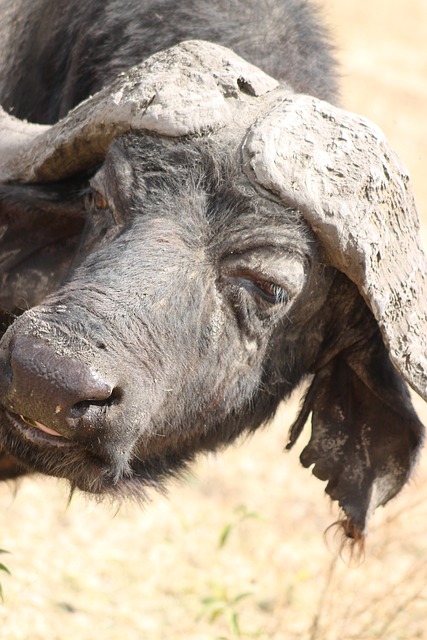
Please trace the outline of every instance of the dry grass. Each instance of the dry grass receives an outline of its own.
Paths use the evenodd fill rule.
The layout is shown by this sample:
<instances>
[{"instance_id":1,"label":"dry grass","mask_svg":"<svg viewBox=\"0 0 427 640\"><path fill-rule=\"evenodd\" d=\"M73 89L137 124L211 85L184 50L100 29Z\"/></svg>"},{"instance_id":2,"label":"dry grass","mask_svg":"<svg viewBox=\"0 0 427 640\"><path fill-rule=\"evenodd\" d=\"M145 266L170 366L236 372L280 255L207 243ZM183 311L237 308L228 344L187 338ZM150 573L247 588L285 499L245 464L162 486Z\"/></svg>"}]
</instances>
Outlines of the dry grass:
<instances>
[{"instance_id":1,"label":"dry grass","mask_svg":"<svg viewBox=\"0 0 427 640\"><path fill-rule=\"evenodd\" d=\"M0 638L8 640L231 640L238 637L283 640L427 640L427 458L425 453L410 487L372 520L364 563L351 567L338 557L333 540L326 541L322 533L337 516L324 496L322 484L299 466L297 452L282 453L295 402L278 416L274 426L214 459L202 459L186 483L172 488L168 501L156 495L146 510L124 507L119 513L76 497L68 508L66 486L49 479L25 480L14 497L12 487L0 486L1 529L0 546L12 553L1 558L13 575L0 574L6 600L0 607ZM425 38L427 7L425 0L373 0L364 6L359 0L326 0L329 21L335 26L344 72L343 104L380 122L411 171L422 214L427 223L427 182L425 176L427 140L427 46ZM427 424L427 408L421 401L415 402Z\"/></svg>"},{"instance_id":2,"label":"dry grass","mask_svg":"<svg viewBox=\"0 0 427 640\"><path fill-rule=\"evenodd\" d=\"M117 513L77 497L67 509L65 487L49 480L25 481L15 497L4 487L0 497L4 523L0 543L12 553L6 560L13 576L3 578L5 601L1 609L0 637L9 640L93 640L142 639L153 640L209 640L243 638L316 640L367 640L383 638L389 640L427 638L427 543L424 533L427 520L427 461L425 457L413 482L401 497L376 515L371 525L364 562L359 566L348 566L339 556L332 540L326 541L322 533L337 516L323 495L322 485L299 466L296 453L281 453L288 416L280 415L274 426L241 447L231 449L216 459L202 460L189 482L172 489L169 501L156 497L145 511L127 507Z\"/></svg>"}]
</instances>

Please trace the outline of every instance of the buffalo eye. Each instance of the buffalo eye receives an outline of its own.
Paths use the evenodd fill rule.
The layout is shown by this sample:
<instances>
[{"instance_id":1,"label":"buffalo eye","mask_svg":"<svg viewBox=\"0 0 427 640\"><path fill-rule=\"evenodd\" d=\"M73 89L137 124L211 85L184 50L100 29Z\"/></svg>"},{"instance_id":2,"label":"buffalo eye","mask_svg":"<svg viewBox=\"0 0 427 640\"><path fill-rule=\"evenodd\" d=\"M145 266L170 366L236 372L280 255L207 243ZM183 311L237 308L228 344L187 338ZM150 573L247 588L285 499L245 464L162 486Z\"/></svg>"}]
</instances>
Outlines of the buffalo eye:
<instances>
[{"instance_id":1,"label":"buffalo eye","mask_svg":"<svg viewBox=\"0 0 427 640\"><path fill-rule=\"evenodd\" d=\"M89 188L83 192L84 203L87 210L104 211L108 209L109 205L107 199L101 192L94 188Z\"/></svg>"},{"instance_id":2,"label":"buffalo eye","mask_svg":"<svg viewBox=\"0 0 427 640\"><path fill-rule=\"evenodd\" d=\"M268 305L276 305L288 303L290 298L289 292L287 289L273 281L259 277L259 274L245 274L234 278L234 282L241 288L247 291L256 299L261 303L268 303Z\"/></svg>"},{"instance_id":3,"label":"buffalo eye","mask_svg":"<svg viewBox=\"0 0 427 640\"><path fill-rule=\"evenodd\" d=\"M308 266L304 255L286 248L271 246L261 246L248 249L243 252L230 253L224 257L221 264L222 280L226 285L231 285L229 291L232 296L234 308L236 303L241 304L246 308L247 303L255 303L260 312L268 313L274 309L274 313L288 308L296 300L306 284Z\"/></svg>"},{"instance_id":4,"label":"buffalo eye","mask_svg":"<svg viewBox=\"0 0 427 640\"><path fill-rule=\"evenodd\" d=\"M275 283L267 280L257 280L253 282L253 283L258 291L254 291L259 295L266 301L272 304L280 304L285 303L289 300L289 295L286 289Z\"/></svg>"},{"instance_id":5,"label":"buffalo eye","mask_svg":"<svg viewBox=\"0 0 427 640\"><path fill-rule=\"evenodd\" d=\"M116 225L121 225L121 219L116 210L113 202L111 205L107 198L100 190L95 187L95 185L91 185L92 187L87 194L87 209L92 211L93 213L98 212L102 214L107 211L112 217L112 219Z\"/></svg>"},{"instance_id":6,"label":"buffalo eye","mask_svg":"<svg viewBox=\"0 0 427 640\"><path fill-rule=\"evenodd\" d=\"M103 194L98 191L94 190L92 194L92 199L94 207L98 210L104 210L108 209L108 204L107 200Z\"/></svg>"}]
</instances>

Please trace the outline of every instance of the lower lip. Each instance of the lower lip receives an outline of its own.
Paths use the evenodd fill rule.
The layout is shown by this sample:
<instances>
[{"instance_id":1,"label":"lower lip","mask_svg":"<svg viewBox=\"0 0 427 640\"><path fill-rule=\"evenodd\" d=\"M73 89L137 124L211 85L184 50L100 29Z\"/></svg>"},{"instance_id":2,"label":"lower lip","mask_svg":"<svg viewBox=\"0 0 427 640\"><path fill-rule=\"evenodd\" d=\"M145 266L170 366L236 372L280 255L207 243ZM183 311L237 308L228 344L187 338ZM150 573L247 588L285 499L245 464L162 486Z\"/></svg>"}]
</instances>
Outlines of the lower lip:
<instances>
[{"instance_id":1,"label":"lower lip","mask_svg":"<svg viewBox=\"0 0 427 640\"><path fill-rule=\"evenodd\" d=\"M48 431L37 426L33 426L27 422L20 416L6 410L5 415L9 423L17 434L28 443L42 445L48 445L62 448L66 447L70 448L75 446L75 444L66 438L57 434L54 432Z\"/></svg>"},{"instance_id":2,"label":"lower lip","mask_svg":"<svg viewBox=\"0 0 427 640\"><path fill-rule=\"evenodd\" d=\"M46 433L56 437L61 437L61 434L60 434L56 431L37 421L33 421L27 418L20 414L19 418L23 421L30 426L34 427Z\"/></svg>"}]
</instances>

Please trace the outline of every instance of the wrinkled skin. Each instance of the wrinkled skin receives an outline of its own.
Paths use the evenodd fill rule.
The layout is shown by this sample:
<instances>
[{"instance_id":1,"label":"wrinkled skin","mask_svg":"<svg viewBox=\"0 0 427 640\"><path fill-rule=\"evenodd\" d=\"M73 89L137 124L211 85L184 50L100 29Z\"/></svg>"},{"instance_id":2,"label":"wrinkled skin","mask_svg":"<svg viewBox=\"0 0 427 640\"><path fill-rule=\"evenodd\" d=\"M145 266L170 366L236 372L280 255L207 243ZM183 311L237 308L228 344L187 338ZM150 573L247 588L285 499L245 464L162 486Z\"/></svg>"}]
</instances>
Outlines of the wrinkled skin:
<instances>
[{"instance_id":1,"label":"wrinkled skin","mask_svg":"<svg viewBox=\"0 0 427 640\"><path fill-rule=\"evenodd\" d=\"M10 416L2 421L5 446L28 465L46 473L69 477L73 484L90 491L122 491L122 485L133 483L135 475L149 479L177 469L198 450L212 450L233 440L243 429L254 429L273 413L281 397L292 389L313 357L312 346L317 336L310 336L305 362L300 360L304 333L326 298L332 276L326 278L314 241L297 211L284 212L276 205L261 198L248 187L239 186L227 159L218 167L208 150L189 148L184 144L167 145L130 135L112 146L103 169L92 180L93 187L104 194L110 207L98 211L90 196L85 196L89 217L77 264L63 286L40 305L17 320L2 342L4 351L14 353L16 336L33 336L52 346L58 355L78 359L96 370L111 388L111 396L100 404L90 403L79 412L73 407L54 414L59 399L51 398L52 388L42 383L36 396L30 399L24 378L21 384L16 370L14 386L2 386L5 408L56 429L66 439L35 433L30 449L31 427L18 439ZM283 301L270 294L266 283L273 278L283 286Z\"/></svg>"}]
</instances>

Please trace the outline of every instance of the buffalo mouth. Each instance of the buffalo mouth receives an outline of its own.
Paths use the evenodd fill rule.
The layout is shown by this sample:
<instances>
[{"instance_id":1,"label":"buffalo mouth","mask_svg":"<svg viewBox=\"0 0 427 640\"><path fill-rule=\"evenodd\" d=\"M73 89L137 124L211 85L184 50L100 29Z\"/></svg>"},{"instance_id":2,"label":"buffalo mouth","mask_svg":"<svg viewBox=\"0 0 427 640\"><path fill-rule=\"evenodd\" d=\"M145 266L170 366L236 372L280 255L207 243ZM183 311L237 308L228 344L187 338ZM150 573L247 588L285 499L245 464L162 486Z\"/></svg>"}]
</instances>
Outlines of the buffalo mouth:
<instances>
[{"instance_id":1,"label":"buffalo mouth","mask_svg":"<svg viewBox=\"0 0 427 640\"><path fill-rule=\"evenodd\" d=\"M16 414L5 409L4 415L10 428L11 427L15 435L22 441L29 444L42 445L44 446L49 445L59 448L68 447L76 448L76 444L49 427L28 417Z\"/></svg>"},{"instance_id":2,"label":"buffalo mouth","mask_svg":"<svg viewBox=\"0 0 427 640\"><path fill-rule=\"evenodd\" d=\"M32 471L51 476L68 479L72 487L91 493L100 494L109 492L109 487L113 482L112 478L117 475L117 470L111 469L112 465L89 451L79 443L58 434L52 429L43 424L0 407L0 438L2 449L13 456L23 465Z\"/></svg>"},{"instance_id":3,"label":"buffalo mouth","mask_svg":"<svg viewBox=\"0 0 427 640\"><path fill-rule=\"evenodd\" d=\"M46 425L14 413L0 406L0 438L3 448L31 470L51 476L67 479L70 483L72 490L77 489L100 497L104 496L121 501L127 497L143 504L148 498L147 489L165 492L164 482L171 477L180 478L194 456L177 452L173 449L160 454L141 457L130 454L118 459L109 459L97 452L90 450L81 443L62 436Z\"/></svg>"}]
</instances>

